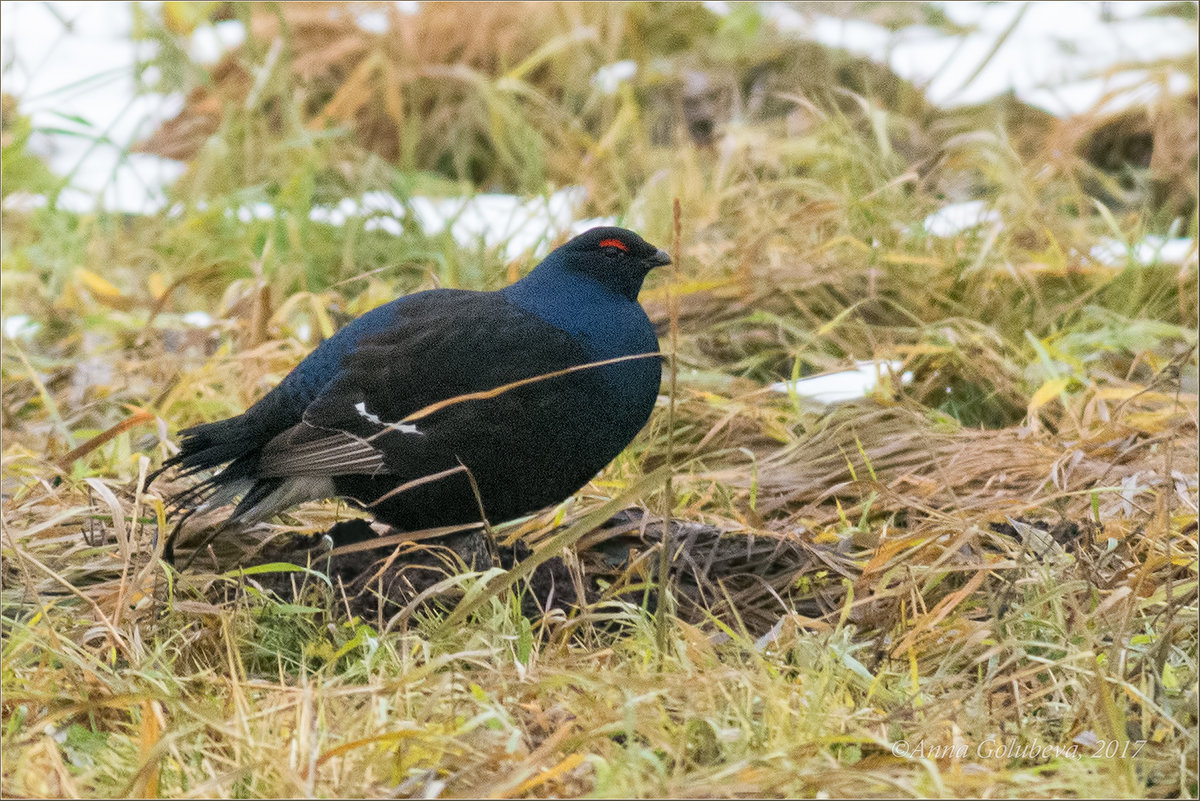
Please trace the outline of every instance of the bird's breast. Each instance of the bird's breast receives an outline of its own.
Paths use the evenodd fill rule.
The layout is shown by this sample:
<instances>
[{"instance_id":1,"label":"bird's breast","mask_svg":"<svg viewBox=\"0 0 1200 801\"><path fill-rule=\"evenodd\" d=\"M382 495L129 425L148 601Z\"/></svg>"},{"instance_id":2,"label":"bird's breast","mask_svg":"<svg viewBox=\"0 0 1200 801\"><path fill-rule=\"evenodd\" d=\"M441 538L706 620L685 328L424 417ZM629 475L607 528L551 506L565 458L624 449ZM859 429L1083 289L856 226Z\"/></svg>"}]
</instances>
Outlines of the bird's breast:
<instances>
[{"instance_id":1,"label":"bird's breast","mask_svg":"<svg viewBox=\"0 0 1200 801\"><path fill-rule=\"evenodd\" d=\"M620 420L622 432L631 427L634 433L643 426L653 407L661 380L661 361L655 329L641 306L601 286L579 281L543 281L537 282L519 282L502 291L510 302L565 334L580 348L584 363L612 362L594 367L602 394L592 402L606 416Z\"/></svg>"},{"instance_id":2,"label":"bird's breast","mask_svg":"<svg viewBox=\"0 0 1200 801\"><path fill-rule=\"evenodd\" d=\"M589 358L596 362L613 362L599 369L609 391L621 396L644 395L652 388L656 396L661 378L661 358L658 354L658 341L653 327L642 308L635 303L596 320L574 333Z\"/></svg>"}]
</instances>

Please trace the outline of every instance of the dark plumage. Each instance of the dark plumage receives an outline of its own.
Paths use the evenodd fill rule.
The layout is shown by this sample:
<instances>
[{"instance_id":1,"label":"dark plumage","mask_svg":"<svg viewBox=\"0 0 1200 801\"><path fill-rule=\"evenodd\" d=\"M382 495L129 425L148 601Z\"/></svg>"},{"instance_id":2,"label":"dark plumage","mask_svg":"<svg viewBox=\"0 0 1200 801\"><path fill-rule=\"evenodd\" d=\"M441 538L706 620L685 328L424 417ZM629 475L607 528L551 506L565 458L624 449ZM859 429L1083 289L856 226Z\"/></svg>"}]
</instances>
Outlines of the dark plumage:
<instances>
[{"instance_id":1,"label":"dark plumage","mask_svg":"<svg viewBox=\"0 0 1200 801\"><path fill-rule=\"evenodd\" d=\"M378 520L405 531L479 521L481 505L490 522L502 522L559 502L583 486L630 442L650 416L661 380L656 333L636 297L650 268L670 263L669 256L626 229L605 227L591 229L552 252L523 279L497 292L438 289L399 298L357 318L316 349L279 384L241 416L182 430L181 452L165 463L187 475L225 465L224 469L172 498L177 507L208 510L239 500L229 521L251 524L304 500L341 496L365 508Z\"/></svg>"}]
</instances>

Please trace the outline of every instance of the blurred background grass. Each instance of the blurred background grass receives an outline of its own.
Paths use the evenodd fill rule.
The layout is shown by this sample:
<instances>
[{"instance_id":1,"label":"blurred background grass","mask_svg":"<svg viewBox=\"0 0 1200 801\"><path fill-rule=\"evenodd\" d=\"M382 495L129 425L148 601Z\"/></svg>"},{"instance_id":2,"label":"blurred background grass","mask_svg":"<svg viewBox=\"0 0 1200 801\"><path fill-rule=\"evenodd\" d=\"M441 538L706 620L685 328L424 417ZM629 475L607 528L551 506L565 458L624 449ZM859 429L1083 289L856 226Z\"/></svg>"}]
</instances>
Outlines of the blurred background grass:
<instances>
[{"instance_id":1,"label":"blurred background grass","mask_svg":"<svg viewBox=\"0 0 1200 801\"><path fill-rule=\"evenodd\" d=\"M121 153L175 159L182 170L158 207L138 213L78 208L69 184L29 144L52 128L106 147L105 134L77 119L38 128L9 93L3 99L3 426L5 691L5 790L23 794L515 793L834 793L979 794L989 781L1010 794L1196 794L1196 595L1197 54L1119 64L1111 72L1134 75L1089 112L1057 116L1009 94L972 105L942 106L883 64L785 31L762 4L628 3L170 3L130 6L141 90L179 98L179 110ZM837 570L781 574L735 593L703 631L678 624L667 679L647 667L656 648L643 611L622 608L628 634L582 650L567 637L540 654L518 603L475 601L471 626L449 632L432 616L399 637L356 619L336 622L301 606L259 599L219 610L198 590L158 616L152 596L170 573L152 558L162 504L143 478L172 445L172 429L241 412L344 321L398 295L434 286L500 288L587 220L617 221L666 246L673 199L683 206L677 425L670 433L662 414L566 515L621 495L675 447L676 514L743 537L781 536L837 552ZM915 734L948 743L1013 732L1055 743L1150 739L1153 759L1079 763L987 762L981 773L888 758L888 742ZM1095 526L1084 552L996 566L986 585L964 579L997 525L1046 531ZM869 398L833 409L762 385L852 367L858 359L897 365ZM795 4L793 11L968 36L937 4ZM191 57L194 36L216 26L237 26L245 38L212 62ZM314 503L275 528L319 532L342 510ZM665 331L669 275L652 276L642 300ZM795 623L795 597L822 592L822 625ZM1196 29L1194 3L1147 6ZM198 713L194 680L232 707ZM525 230L504 239L455 235L478 226ZM382 705L374 723L353 719L363 698ZM416 701L390 677L422 673ZM734 638L736 656L713 644L714 625ZM635 703L620 676L645 684L648 701ZM774 620L777 647L754 641ZM287 766L273 765L272 748L292 749ZM656 488L634 499L661 510ZM381 746L336 750L359 736ZM480 671L469 688L456 671Z\"/></svg>"}]
</instances>

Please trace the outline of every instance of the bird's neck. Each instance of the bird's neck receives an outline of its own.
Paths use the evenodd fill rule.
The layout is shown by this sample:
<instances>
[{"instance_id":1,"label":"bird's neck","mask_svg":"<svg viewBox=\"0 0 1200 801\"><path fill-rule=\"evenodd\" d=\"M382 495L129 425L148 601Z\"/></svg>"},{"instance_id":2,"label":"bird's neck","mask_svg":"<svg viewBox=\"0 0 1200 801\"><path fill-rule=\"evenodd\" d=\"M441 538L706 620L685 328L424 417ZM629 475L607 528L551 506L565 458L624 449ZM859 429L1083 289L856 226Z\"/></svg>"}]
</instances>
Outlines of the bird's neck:
<instances>
[{"instance_id":1,"label":"bird's neck","mask_svg":"<svg viewBox=\"0 0 1200 801\"><path fill-rule=\"evenodd\" d=\"M509 301L542 319L573 337L592 359L603 360L635 354L657 352L658 345L654 329L642 307L636 301L588 276L554 269L554 265L543 263L523 279L501 291ZM639 365L638 369L658 370L658 363Z\"/></svg>"},{"instance_id":2,"label":"bird's neck","mask_svg":"<svg viewBox=\"0 0 1200 801\"><path fill-rule=\"evenodd\" d=\"M597 316L610 317L631 306L636 307L636 294L640 286L632 289L632 299L623 292L614 289L587 275L563 270L553 265L542 264L522 279L501 291L510 301L566 332L576 334L595 328Z\"/></svg>"}]
</instances>

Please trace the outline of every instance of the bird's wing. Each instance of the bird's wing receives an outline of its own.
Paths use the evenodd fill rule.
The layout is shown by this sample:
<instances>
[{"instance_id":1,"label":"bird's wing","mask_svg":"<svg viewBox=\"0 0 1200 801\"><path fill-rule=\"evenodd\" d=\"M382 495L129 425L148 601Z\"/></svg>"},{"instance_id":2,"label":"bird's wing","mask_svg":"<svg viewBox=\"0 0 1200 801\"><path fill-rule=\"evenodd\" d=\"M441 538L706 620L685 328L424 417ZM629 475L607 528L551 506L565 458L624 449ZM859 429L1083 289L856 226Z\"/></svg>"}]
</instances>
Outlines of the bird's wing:
<instances>
[{"instance_id":1,"label":"bird's wing","mask_svg":"<svg viewBox=\"0 0 1200 801\"><path fill-rule=\"evenodd\" d=\"M435 470L433 454L444 455L447 440L469 436L483 426L496 427L501 421L472 419L471 399L492 398L505 387L589 362L583 347L564 332L516 306L497 293L433 293L411 299L388 329L363 337L341 363L335 376L305 410L302 422L279 434L262 449L255 473L260 478L307 476L370 475L396 472L397 460ZM490 405L490 414L500 418L495 404Z\"/></svg>"}]
</instances>

